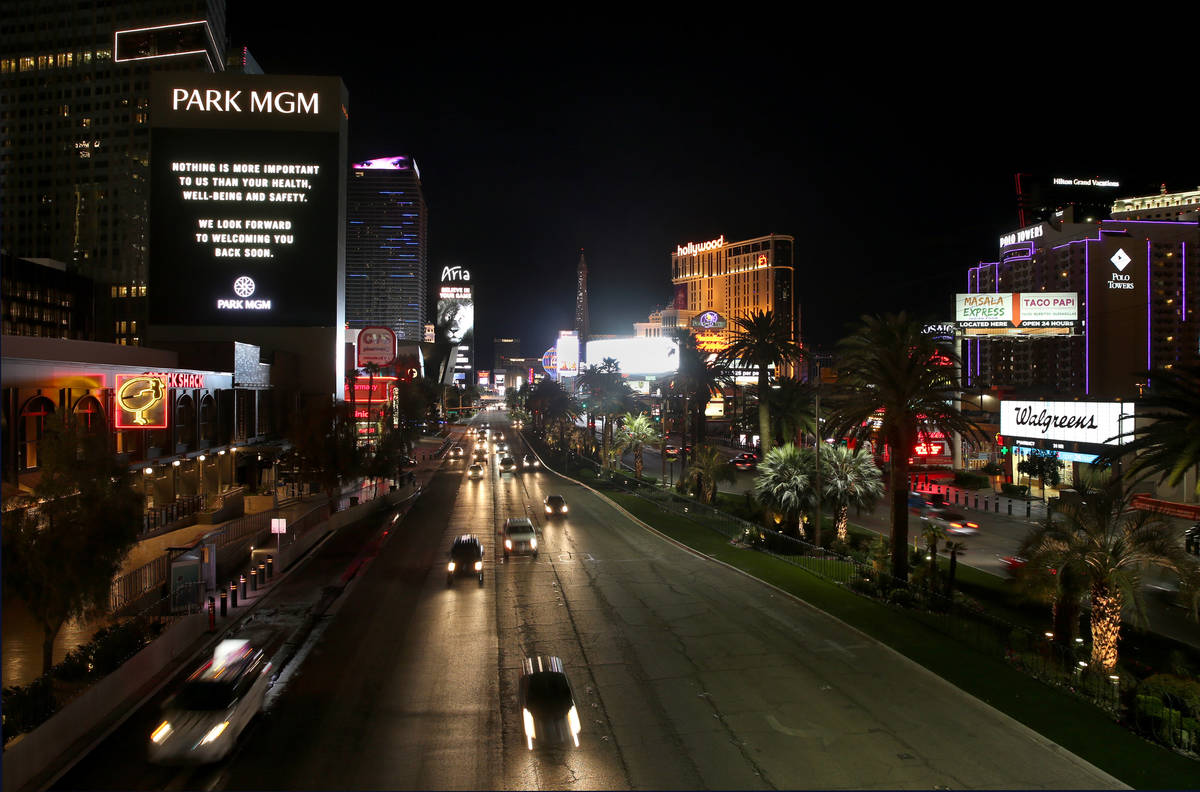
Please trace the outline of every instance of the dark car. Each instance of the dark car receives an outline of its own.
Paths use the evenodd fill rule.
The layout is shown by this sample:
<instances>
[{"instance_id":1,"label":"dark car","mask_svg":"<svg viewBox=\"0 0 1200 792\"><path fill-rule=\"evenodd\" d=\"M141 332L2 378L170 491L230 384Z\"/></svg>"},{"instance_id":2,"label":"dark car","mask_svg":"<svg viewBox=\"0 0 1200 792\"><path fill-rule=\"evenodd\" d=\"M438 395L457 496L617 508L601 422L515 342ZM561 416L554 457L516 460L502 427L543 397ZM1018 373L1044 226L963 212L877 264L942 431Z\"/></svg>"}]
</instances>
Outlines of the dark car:
<instances>
[{"instance_id":1,"label":"dark car","mask_svg":"<svg viewBox=\"0 0 1200 792\"><path fill-rule=\"evenodd\" d=\"M477 576L479 584L483 585L483 549L480 541L475 535L465 534L455 539L449 553L450 558L447 568L447 586L452 585L457 577L467 575L473 575Z\"/></svg>"},{"instance_id":2,"label":"dark car","mask_svg":"<svg viewBox=\"0 0 1200 792\"><path fill-rule=\"evenodd\" d=\"M500 460L499 467L500 473L515 473L517 470L517 465L513 458L509 456L505 456Z\"/></svg>"},{"instance_id":3,"label":"dark car","mask_svg":"<svg viewBox=\"0 0 1200 792\"><path fill-rule=\"evenodd\" d=\"M538 459L531 454L525 454L523 458L522 467L527 470L532 469L536 470L540 467L540 463Z\"/></svg>"},{"instance_id":4,"label":"dark car","mask_svg":"<svg viewBox=\"0 0 1200 792\"><path fill-rule=\"evenodd\" d=\"M545 513L549 516L562 516L568 514L568 506L563 496L557 494L553 494L546 497L544 501Z\"/></svg>"},{"instance_id":5,"label":"dark car","mask_svg":"<svg viewBox=\"0 0 1200 792\"><path fill-rule=\"evenodd\" d=\"M758 460L755 454L748 452L744 452L730 459L730 463L737 469L742 470L754 469L756 467Z\"/></svg>"},{"instance_id":6,"label":"dark car","mask_svg":"<svg viewBox=\"0 0 1200 792\"><path fill-rule=\"evenodd\" d=\"M528 657L523 661L522 672L518 687L518 700L521 711L525 740L529 750L533 749L535 741L540 745L566 744L578 747L581 724L574 698L573 690L567 677L561 659L553 656Z\"/></svg>"}]
</instances>

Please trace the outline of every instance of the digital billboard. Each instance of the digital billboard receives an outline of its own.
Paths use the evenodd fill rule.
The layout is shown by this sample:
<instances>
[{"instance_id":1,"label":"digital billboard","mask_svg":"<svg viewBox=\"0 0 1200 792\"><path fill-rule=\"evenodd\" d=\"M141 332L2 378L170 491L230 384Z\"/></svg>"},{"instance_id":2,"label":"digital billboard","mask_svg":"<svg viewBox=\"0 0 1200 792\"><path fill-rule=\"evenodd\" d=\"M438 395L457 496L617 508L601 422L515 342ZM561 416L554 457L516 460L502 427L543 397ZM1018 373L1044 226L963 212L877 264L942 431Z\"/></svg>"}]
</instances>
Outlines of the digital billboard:
<instances>
[{"instance_id":1,"label":"digital billboard","mask_svg":"<svg viewBox=\"0 0 1200 792\"><path fill-rule=\"evenodd\" d=\"M556 355L557 375L558 379L577 376L579 372L579 337L575 331L560 331L558 341L556 345Z\"/></svg>"},{"instance_id":2,"label":"digital billboard","mask_svg":"<svg viewBox=\"0 0 1200 792\"><path fill-rule=\"evenodd\" d=\"M1080 296L1074 292L1003 293L973 293L956 295L956 323L963 328L1037 329L1048 328L1073 328L1079 325Z\"/></svg>"},{"instance_id":3,"label":"digital billboard","mask_svg":"<svg viewBox=\"0 0 1200 792\"><path fill-rule=\"evenodd\" d=\"M586 342L586 358L589 365L598 365L606 358L616 359L622 374L635 377L652 376L663 376L674 373L678 370L678 343L672 339L659 337L632 337L617 339L606 339Z\"/></svg>"},{"instance_id":4,"label":"digital billboard","mask_svg":"<svg viewBox=\"0 0 1200 792\"><path fill-rule=\"evenodd\" d=\"M444 369L443 382L447 384L467 380L472 368L474 325L474 293L470 271L460 266L444 266L441 272L436 310L436 337L447 340L451 346L450 359Z\"/></svg>"},{"instance_id":5,"label":"digital billboard","mask_svg":"<svg viewBox=\"0 0 1200 792\"><path fill-rule=\"evenodd\" d=\"M149 306L151 324L185 326L340 327L344 324L345 151L346 93L340 79L328 77L161 73L152 75L152 105Z\"/></svg>"}]
</instances>

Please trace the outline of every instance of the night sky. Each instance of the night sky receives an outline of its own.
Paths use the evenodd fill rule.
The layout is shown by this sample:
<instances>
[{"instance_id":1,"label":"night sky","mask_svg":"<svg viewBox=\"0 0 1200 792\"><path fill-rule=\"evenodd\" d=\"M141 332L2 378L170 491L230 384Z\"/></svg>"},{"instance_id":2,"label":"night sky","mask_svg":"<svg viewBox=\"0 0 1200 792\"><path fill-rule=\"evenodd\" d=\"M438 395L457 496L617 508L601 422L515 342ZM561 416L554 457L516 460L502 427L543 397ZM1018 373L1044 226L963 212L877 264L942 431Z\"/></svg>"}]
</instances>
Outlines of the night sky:
<instances>
[{"instance_id":1,"label":"night sky","mask_svg":"<svg viewBox=\"0 0 1200 792\"><path fill-rule=\"evenodd\" d=\"M855 36L835 55L814 37L773 38L769 32L702 37L681 31L657 36L452 32L406 19L280 23L277 4L230 2L230 43L248 47L267 73L340 74L350 91L350 161L403 153L417 159L428 206L431 280L444 265L465 265L476 279L476 367L490 367L492 337L520 336L525 355L538 355L573 324L575 267L582 247L588 257L591 332L632 334L632 324L671 299L670 254L677 243L778 233L794 235L804 340L829 347L860 314L906 309L933 320L952 319L954 292L964 290L966 268L995 258L1000 234L1017 228L1013 174L1103 178L1121 181L1120 197L1200 185L1195 139L1180 149L1179 122L1192 114L1172 81L1147 80L1140 71L1081 61L1087 52L1062 45L1046 56L998 57L997 43L965 42L950 52L907 39L895 44Z\"/></svg>"}]
</instances>

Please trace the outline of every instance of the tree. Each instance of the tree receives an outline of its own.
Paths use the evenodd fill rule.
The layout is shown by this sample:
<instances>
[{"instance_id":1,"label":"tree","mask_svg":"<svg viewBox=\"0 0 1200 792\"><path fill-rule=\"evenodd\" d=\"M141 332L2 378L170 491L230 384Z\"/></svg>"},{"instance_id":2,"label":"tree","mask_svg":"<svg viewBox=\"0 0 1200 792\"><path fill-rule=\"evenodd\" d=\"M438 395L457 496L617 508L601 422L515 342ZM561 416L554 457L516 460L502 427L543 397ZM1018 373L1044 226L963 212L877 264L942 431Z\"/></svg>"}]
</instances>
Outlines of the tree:
<instances>
[{"instance_id":1,"label":"tree","mask_svg":"<svg viewBox=\"0 0 1200 792\"><path fill-rule=\"evenodd\" d=\"M812 452L806 453L791 442L768 450L758 467L754 483L754 494L759 503L778 514L781 518L784 530L791 529L798 535L801 517L811 507L813 494L810 477L813 467L811 462Z\"/></svg>"},{"instance_id":2,"label":"tree","mask_svg":"<svg viewBox=\"0 0 1200 792\"><path fill-rule=\"evenodd\" d=\"M1060 586L1071 586L1067 594L1086 591L1091 610L1090 619L1092 641L1091 666L1108 674L1117 664L1122 615L1128 605L1136 618L1145 617L1140 584L1143 571L1149 564L1157 565L1178 575L1188 589L1194 590L1200 569L1195 558L1183 552L1169 520L1162 514L1145 510L1128 510L1128 498L1123 495L1120 479L1112 479L1098 490L1084 484L1079 502L1062 505L1045 523L1032 531L1021 546L1028 560L1026 566L1055 569ZM1193 599L1191 615L1196 616L1196 603Z\"/></svg>"},{"instance_id":3,"label":"tree","mask_svg":"<svg viewBox=\"0 0 1200 792\"><path fill-rule=\"evenodd\" d=\"M643 450L645 446L656 444L659 440L659 436L656 426L644 412L636 415L627 412L617 433L616 442L622 453L632 451L634 455L635 478L641 479L643 471Z\"/></svg>"},{"instance_id":4,"label":"tree","mask_svg":"<svg viewBox=\"0 0 1200 792\"><path fill-rule=\"evenodd\" d=\"M771 411L777 430L777 436L784 442L793 442L801 446L806 435L817 436L815 411L814 407L815 387L792 377L785 377L777 379L777 386L772 390L770 398Z\"/></svg>"},{"instance_id":5,"label":"tree","mask_svg":"<svg viewBox=\"0 0 1200 792\"><path fill-rule=\"evenodd\" d=\"M686 470L683 477L699 494L702 501L709 503L715 503L719 481L734 482L736 478L725 456L714 447L705 445L697 448L691 463Z\"/></svg>"},{"instance_id":6,"label":"tree","mask_svg":"<svg viewBox=\"0 0 1200 792\"><path fill-rule=\"evenodd\" d=\"M862 447L851 449L846 446L829 446L820 441L817 447L821 449L823 494L833 503L838 541L845 543L848 539L848 507L871 508L884 494L882 474L875 464L873 456Z\"/></svg>"},{"instance_id":7,"label":"tree","mask_svg":"<svg viewBox=\"0 0 1200 792\"><path fill-rule=\"evenodd\" d=\"M699 445L706 440L706 406L713 396L721 394L724 386L732 382L728 367L721 359L709 360L697 347L695 336L686 329L678 328L675 332L678 354L678 368L671 380L671 386L675 394L683 400L683 415L681 452L684 464L687 464L687 449L689 436L693 437L695 444Z\"/></svg>"},{"instance_id":8,"label":"tree","mask_svg":"<svg viewBox=\"0 0 1200 792\"><path fill-rule=\"evenodd\" d=\"M1153 371L1148 376L1150 385L1149 392L1138 399L1136 422L1131 418L1123 418L1122 434L1110 441L1121 439L1125 444L1116 446L1100 456L1100 463L1111 463L1127 455L1134 455L1128 469L1129 480L1134 481L1157 475L1170 486L1177 486L1188 471L1200 468L1200 364L1189 364ZM1200 474L1194 491L1200 497Z\"/></svg>"},{"instance_id":9,"label":"tree","mask_svg":"<svg viewBox=\"0 0 1200 792\"><path fill-rule=\"evenodd\" d=\"M130 470L111 454L103 436L80 434L75 427L49 424L39 447L40 476L33 495L4 513L1 556L4 588L24 601L43 630L42 661L43 672L50 670L54 640L66 621L106 611L112 584L128 552L136 542L141 518L142 498L134 488Z\"/></svg>"},{"instance_id":10,"label":"tree","mask_svg":"<svg viewBox=\"0 0 1200 792\"><path fill-rule=\"evenodd\" d=\"M938 570L938 542L946 538L945 530L936 522L929 520L922 525L922 537L926 545L928 556L929 565L927 587L932 591L936 590L936 581Z\"/></svg>"},{"instance_id":11,"label":"tree","mask_svg":"<svg viewBox=\"0 0 1200 792\"><path fill-rule=\"evenodd\" d=\"M356 477L362 472L363 456L358 446L352 407L345 402L328 400L310 402L290 427L290 439L301 464L307 473L316 475L328 497L330 512L335 511L342 484L346 479Z\"/></svg>"},{"instance_id":12,"label":"tree","mask_svg":"<svg viewBox=\"0 0 1200 792\"><path fill-rule=\"evenodd\" d=\"M588 406L591 412L602 416L604 424L601 436L601 447L602 467L607 470L610 466L610 452L614 432L613 421L619 415L627 411L631 407L632 392L628 385L623 381L617 359L607 357L600 364L588 366L579 377L578 387L587 395Z\"/></svg>"},{"instance_id":13,"label":"tree","mask_svg":"<svg viewBox=\"0 0 1200 792\"><path fill-rule=\"evenodd\" d=\"M955 539L947 539L944 545L944 550L948 553L950 558L947 582L946 587L946 596L952 600L955 587L958 556L966 552L967 548L964 543Z\"/></svg>"},{"instance_id":14,"label":"tree","mask_svg":"<svg viewBox=\"0 0 1200 792\"><path fill-rule=\"evenodd\" d=\"M735 327L730 345L721 355L721 359L731 365L746 368L757 367L759 420L759 433L764 454L771 447L769 394L770 390L770 366L782 367L786 363L801 360L801 348L793 339L790 317L782 313L755 311L746 317L735 317L733 321Z\"/></svg>"},{"instance_id":15,"label":"tree","mask_svg":"<svg viewBox=\"0 0 1200 792\"><path fill-rule=\"evenodd\" d=\"M953 404L959 390L953 374L958 357L953 349L941 345L923 331L923 324L902 313L863 317L857 330L839 343L838 403L828 423L834 434L866 438L871 432L871 421L882 410L879 432L891 453L890 487L891 501L892 575L896 580L907 581L909 459L919 431L940 430L948 435L956 432L981 439L984 433ZM938 365L948 360L951 365Z\"/></svg>"},{"instance_id":16,"label":"tree","mask_svg":"<svg viewBox=\"0 0 1200 792\"><path fill-rule=\"evenodd\" d=\"M1017 466L1018 473L1025 475L1030 481L1036 477L1041 482L1042 496L1045 501L1046 486L1057 487L1061 480L1061 472L1064 466L1055 451L1044 451L1033 449L1031 453L1019 462Z\"/></svg>"}]
</instances>

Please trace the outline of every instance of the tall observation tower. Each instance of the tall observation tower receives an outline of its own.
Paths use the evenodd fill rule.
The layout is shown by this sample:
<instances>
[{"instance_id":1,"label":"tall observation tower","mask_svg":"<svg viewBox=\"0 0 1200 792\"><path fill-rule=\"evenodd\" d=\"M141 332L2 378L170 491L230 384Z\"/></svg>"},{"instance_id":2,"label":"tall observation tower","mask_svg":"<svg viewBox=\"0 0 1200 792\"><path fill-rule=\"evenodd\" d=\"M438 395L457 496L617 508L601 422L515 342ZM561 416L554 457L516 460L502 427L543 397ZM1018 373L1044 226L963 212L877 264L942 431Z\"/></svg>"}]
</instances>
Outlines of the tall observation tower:
<instances>
[{"instance_id":1,"label":"tall observation tower","mask_svg":"<svg viewBox=\"0 0 1200 792\"><path fill-rule=\"evenodd\" d=\"M575 329L578 335L581 347L586 344L589 334L588 297L587 288L587 267L583 250L581 248L577 271L577 289L575 315Z\"/></svg>"}]
</instances>

